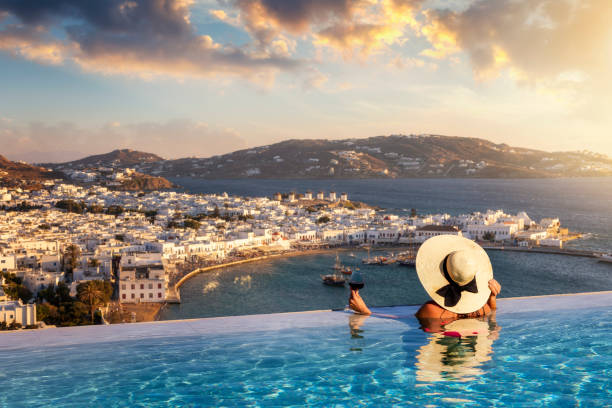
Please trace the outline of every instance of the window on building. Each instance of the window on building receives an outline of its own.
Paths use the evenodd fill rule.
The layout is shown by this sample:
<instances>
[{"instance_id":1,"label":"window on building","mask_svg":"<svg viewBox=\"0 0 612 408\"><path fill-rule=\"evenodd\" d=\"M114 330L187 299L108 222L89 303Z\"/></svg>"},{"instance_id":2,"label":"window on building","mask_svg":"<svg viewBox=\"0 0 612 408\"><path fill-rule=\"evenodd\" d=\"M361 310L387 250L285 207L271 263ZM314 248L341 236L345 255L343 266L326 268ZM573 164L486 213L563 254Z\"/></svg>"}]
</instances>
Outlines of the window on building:
<instances>
[{"instance_id":1,"label":"window on building","mask_svg":"<svg viewBox=\"0 0 612 408\"><path fill-rule=\"evenodd\" d=\"M144 289L144 284L140 284L140 288L141 290Z\"/></svg>"},{"instance_id":2,"label":"window on building","mask_svg":"<svg viewBox=\"0 0 612 408\"><path fill-rule=\"evenodd\" d=\"M132 290L136 289L135 288L135 284L132 284L131 287Z\"/></svg>"},{"instance_id":3,"label":"window on building","mask_svg":"<svg viewBox=\"0 0 612 408\"><path fill-rule=\"evenodd\" d=\"M148 286L149 289L153 289L153 284L151 283L149 283Z\"/></svg>"},{"instance_id":4,"label":"window on building","mask_svg":"<svg viewBox=\"0 0 612 408\"><path fill-rule=\"evenodd\" d=\"M126 293L122 294L122 299L126 299L126 294L124 294Z\"/></svg>"},{"instance_id":5,"label":"window on building","mask_svg":"<svg viewBox=\"0 0 612 408\"><path fill-rule=\"evenodd\" d=\"M149 298L153 298L153 293L150 292L149 294Z\"/></svg>"},{"instance_id":6,"label":"window on building","mask_svg":"<svg viewBox=\"0 0 612 408\"><path fill-rule=\"evenodd\" d=\"M158 294L158 298L161 298L162 297L162 293L160 291Z\"/></svg>"},{"instance_id":7,"label":"window on building","mask_svg":"<svg viewBox=\"0 0 612 408\"><path fill-rule=\"evenodd\" d=\"M162 284L160 283L158 283L158 289L161 289L162 288Z\"/></svg>"},{"instance_id":8,"label":"window on building","mask_svg":"<svg viewBox=\"0 0 612 408\"><path fill-rule=\"evenodd\" d=\"M140 295L140 298L144 298L144 294L142 292Z\"/></svg>"},{"instance_id":9,"label":"window on building","mask_svg":"<svg viewBox=\"0 0 612 408\"><path fill-rule=\"evenodd\" d=\"M122 290L126 290L126 285L124 284L122 284L121 288Z\"/></svg>"}]
</instances>

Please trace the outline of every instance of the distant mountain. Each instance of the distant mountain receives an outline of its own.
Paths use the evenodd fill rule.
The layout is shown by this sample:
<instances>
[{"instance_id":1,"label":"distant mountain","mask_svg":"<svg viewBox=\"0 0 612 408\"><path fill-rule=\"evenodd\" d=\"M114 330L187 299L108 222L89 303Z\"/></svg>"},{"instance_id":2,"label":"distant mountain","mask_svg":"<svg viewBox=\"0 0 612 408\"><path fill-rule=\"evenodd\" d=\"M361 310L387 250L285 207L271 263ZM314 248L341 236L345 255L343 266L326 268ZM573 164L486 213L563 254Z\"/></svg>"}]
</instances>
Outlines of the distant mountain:
<instances>
[{"instance_id":1,"label":"distant mountain","mask_svg":"<svg viewBox=\"0 0 612 408\"><path fill-rule=\"evenodd\" d=\"M40 167L20 162L13 162L0 155L0 185L12 186L21 185L35 185L46 180L57 179L63 178L63 174Z\"/></svg>"},{"instance_id":2,"label":"distant mountain","mask_svg":"<svg viewBox=\"0 0 612 408\"><path fill-rule=\"evenodd\" d=\"M450 177L507 178L594 176L612 175L612 160L606 156L589 152L559 152L553 153L498 144L483 139L432 135L394 135L356 139L334 140L291 140L208 158L188 158L145 163L139 166L139 170L145 173L167 177L178 177L187 176L211 179L220 178L280 178L284 179L325 178Z\"/></svg>"},{"instance_id":3,"label":"distant mountain","mask_svg":"<svg viewBox=\"0 0 612 408\"><path fill-rule=\"evenodd\" d=\"M185 158L173 160L165 160L153 154L126 150L117 150L104 155L92 156L72 162L45 165L58 170L104 167L122 168L131 167L142 173L165 177L196 177L209 179L230 178L277 178L286 179L427 177L512 178L596 176L612 175L612 159L604 155L588 152L548 152L494 143L483 139L434 135L394 135L355 139L333 140L290 140L207 158Z\"/></svg>"},{"instance_id":4,"label":"distant mountain","mask_svg":"<svg viewBox=\"0 0 612 408\"><path fill-rule=\"evenodd\" d=\"M67 168L77 169L106 167L113 168L122 168L131 167L146 163L152 163L164 161L164 159L154 154L137 151L129 149L118 149L109 153L90 156L74 161L62 163L47 163L42 165L46 167L58 169Z\"/></svg>"}]
</instances>

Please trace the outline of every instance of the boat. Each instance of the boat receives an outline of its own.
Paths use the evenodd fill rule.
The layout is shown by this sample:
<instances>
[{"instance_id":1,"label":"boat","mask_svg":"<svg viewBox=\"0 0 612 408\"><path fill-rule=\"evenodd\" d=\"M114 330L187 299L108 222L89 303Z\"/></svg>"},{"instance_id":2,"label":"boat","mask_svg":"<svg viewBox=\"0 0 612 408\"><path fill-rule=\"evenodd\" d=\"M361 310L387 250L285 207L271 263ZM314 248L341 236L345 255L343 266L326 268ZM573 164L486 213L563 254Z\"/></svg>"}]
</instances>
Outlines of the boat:
<instances>
[{"instance_id":1,"label":"boat","mask_svg":"<svg viewBox=\"0 0 612 408\"><path fill-rule=\"evenodd\" d=\"M398 264L402 266L412 266L412 267L416 266L416 258L414 257L411 258L407 257L398 261Z\"/></svg>"},{"instance_id":2,"label":"boat","mask_svg":"<svg viewBox=\"0 0 612 408\"><path fill-rule=\"evenodd\" d=\"M410 249L406 251L399 253L397 259L398 259L398 263L403 266L409 266L413 267L416 266L416 255L412 246L410 246Z\"/></svg>"},{"instance_id":3,"label":"boat","mask_svg":"<svg viewBox=\"0 0 612 408\"><path fill-rule=\"evenodd\" d=\"M344 266L340 271L343 275L351 275L353 272L351 268L349 267Z\"/></svg>"},{"instance_id":4,"label":"boat","mask_svg":"<svg viewBox=\"0 0 612 408\"><path fill-rule=\"evenodd\" d=\"M599 260L597 261L603 262L612 263L612 254L610 253L598 253L593 255Z\"/></svg>"},{"instance_id":5,"label":"boat","mask_svg":"<svg viewBox=\"0 0 612 408\"><path fill-rule=\"evenodd\" d=\"M331 286L344 286L344 285L346 281L342 276L335 274L330 274L326 275L321 275L322 283Z\"/></svg>"},{"instance_id":6,"label":"boat","mask_svg":"<svg viewBox=\"0 0 612 408\"><path fill-rule=\"evenodd\" d=\"M344 275L351 275L352 271L350 267L346 266L341 263L339 257L337 252L334 266L332 266L332 269L337 272L339 272Z\"/></svg>"},{"instance_id":7,"label":"boat","mask_svg":"<svg viewBox=\"0 0 612 408\"><path fill-rule=\"evenodd\" d=\"M379 257L373 257L373 259L370 255L370 249L368 246L368 257L363 259L362 258L362 263L367 265L380 264L380 262Z\"/></svg>"},{"instance_id":8,"label":"boat","mask_svg":"<svg viewBox=\"0 0 612 408\"><path fill-rule=\"evenodd\" d=\"M380 257L380 265L389 265L394 263L397 261L397 257L396 259L392 253L389 257Z\"/></svg>"}]
</instances>

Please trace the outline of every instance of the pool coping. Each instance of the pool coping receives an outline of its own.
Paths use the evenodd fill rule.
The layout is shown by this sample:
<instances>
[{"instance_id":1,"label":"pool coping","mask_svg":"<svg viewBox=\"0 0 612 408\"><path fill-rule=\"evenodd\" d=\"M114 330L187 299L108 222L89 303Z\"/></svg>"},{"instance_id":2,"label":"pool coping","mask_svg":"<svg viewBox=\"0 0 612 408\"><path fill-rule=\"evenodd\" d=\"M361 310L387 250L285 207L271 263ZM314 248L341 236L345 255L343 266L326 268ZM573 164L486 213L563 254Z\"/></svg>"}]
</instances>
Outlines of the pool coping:
<instances>
[{"instance_id":1,"label":"pool coping","mask_svg":"<svg viewBox=\"0 0 612 408\"><path fill-rule=\"evenodd\" d=\"M53 328L34 330L9 331L0 333L0 346L3 350L20 349L26 348L43 350L50 347L112 342L145 340L155 338L179 338L185 336L236 335L250 332L306 329L320 327L346 326L353 313L340 310L315 310L309 311L219 317L106 325ZM594 308L612 307L612 291L505 298L498 299L497 315L539 311L548 312ZM367 321L371 323L382 324L397 324L399 318L403 324L411 325L412 318L417 328L414 314L420 305L407 305L405 306L380 307L372 308L373 315Z\"/></svg>"}]
</instances>

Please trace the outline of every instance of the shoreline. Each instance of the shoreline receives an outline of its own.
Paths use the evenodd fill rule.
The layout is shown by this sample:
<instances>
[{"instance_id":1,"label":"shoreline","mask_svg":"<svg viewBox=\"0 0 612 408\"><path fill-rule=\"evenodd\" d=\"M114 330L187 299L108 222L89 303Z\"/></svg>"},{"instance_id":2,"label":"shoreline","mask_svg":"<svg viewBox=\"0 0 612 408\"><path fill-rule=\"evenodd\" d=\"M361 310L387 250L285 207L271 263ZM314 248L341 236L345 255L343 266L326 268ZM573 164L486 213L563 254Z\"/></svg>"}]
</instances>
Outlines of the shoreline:
<instances>
[{"instance_id":1,"label":"shoreline","mask_svg":"<svg viewBox=\"0 0 612 408\"><path fill-rule=\"evenodd\" d=\"M364 251L367 248L357 247L349 247L343 246L335 248L321 248L309 250L295 250L277 254L266 255L198 268L188 273L179 280L174 286L174 290L178 291L185 282L195 276L201 273L205 273L209 271L227 267L231 267L248 263L275 259L288 258L301 256L322 254L332 252ZM542 247L531 247L533 248L514 246L491 246L478 243L486 250L503 251L563 255L590 258L597 258L593 251L578 250L572 249L561 249ZM400 251L412 249L417 249L421 245L411 247L409 243L408 244L394 245L378 246L370 249L371 252L396 250Z\"/></svg>"}]
</instances>

